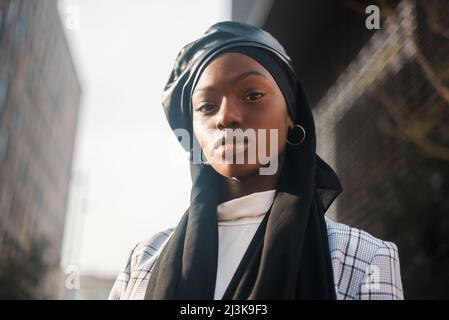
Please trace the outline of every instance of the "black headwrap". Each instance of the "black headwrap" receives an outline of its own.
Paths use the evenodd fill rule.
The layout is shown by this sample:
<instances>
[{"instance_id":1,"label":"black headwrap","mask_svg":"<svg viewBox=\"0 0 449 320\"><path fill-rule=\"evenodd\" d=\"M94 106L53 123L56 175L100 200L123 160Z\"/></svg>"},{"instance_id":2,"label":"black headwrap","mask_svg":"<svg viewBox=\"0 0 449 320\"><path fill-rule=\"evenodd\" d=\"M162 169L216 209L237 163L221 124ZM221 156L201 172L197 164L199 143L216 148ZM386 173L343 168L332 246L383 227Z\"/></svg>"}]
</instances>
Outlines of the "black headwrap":
<instances>
[{"instance_id":1,"label":"black headwrap","mask_svg":"<svg viewBox=\"0 0 449 320\"><path fill-rule=\"evenodd\" d=\"M214 25L208 29L203 37L185 46L179 54L163 95L163 103L169 123L173 129L186 129L193 137L191 113L191 94L200 74L207 64L222 53L231 51L246 54L261 63L273 76L284 95L291 116L295 123L303 126L306 132L306 139L298 146L287 146L285 159L280 176L274 201L270 210L265 216L243 257L222 299L336 299L324 213L342 189L338 178L334 172L315 152L316 146L314 120L302 87L282 46L267 32L246 24L234 22L223 22ZM192 179L191 204L181 219L175 231L162 251L150 278L145 299L213 299L216 279L218 251L218 231L216 211L221 198L220 176L211 166L190 162ZM190 150L184 142L185 149Z\"/></svg>"}]
</instances>

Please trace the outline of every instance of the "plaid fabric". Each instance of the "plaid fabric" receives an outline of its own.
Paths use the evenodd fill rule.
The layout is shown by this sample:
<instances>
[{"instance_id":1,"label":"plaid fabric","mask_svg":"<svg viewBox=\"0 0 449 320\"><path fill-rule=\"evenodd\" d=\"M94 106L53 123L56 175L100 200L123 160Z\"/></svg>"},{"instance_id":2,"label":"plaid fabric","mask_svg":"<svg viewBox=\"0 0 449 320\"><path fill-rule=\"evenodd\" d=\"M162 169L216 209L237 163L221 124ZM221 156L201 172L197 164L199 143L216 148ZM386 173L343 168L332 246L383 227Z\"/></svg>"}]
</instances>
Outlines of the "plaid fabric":
<instances>
[{"instance_id":1,"label":"plaid fabric","mask_svg":"<svg viewBox=\"0 0 449 320\"><path fill-rule=\"evenodd\" d=\"M335 289L339 300L350 300L389 299L398 300L403 299L402 281L400 275L400 266L397 246L393 243L380 240L361 230L337 223L326 217L330 253L334 272ZM157 258L166 242L175 229L169 228L138 244L132 250L124 270L120 272L109 295L109 299L143 299L147 285Z\"/></svg>"}]
</instances>

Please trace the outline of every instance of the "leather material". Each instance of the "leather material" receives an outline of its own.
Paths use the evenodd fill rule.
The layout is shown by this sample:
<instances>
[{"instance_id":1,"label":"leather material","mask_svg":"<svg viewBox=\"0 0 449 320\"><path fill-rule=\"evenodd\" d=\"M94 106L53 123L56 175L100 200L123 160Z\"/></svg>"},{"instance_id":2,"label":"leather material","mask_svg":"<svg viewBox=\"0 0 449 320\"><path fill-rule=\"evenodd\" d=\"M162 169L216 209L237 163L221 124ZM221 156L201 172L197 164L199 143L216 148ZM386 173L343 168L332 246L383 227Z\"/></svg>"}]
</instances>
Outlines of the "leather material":
<instances>
[{"instance_id":1,"label":"leather material","mask_svg":"<svg viewBox=\"0 0 449 320\"><path fill-rule=\"evenodd\" d=\"M172 129L184 129L192 134L191 119L191 102L190 98L194 84L197 81L196 76L202 72L201 66L206 65L208 61L221 52L231 47L244 46L250 46L263 48L274 53L290 67L294 73L291 60L280 43L270 34L263 30L243 23L226 21L212 25L205 33L202 37L184 46L181 50L176 59L168 81L163 91L162 101L167 119ZM190 148L190 144L185 143L181 143L187 152Z\"/></svg>"}]
</instances>

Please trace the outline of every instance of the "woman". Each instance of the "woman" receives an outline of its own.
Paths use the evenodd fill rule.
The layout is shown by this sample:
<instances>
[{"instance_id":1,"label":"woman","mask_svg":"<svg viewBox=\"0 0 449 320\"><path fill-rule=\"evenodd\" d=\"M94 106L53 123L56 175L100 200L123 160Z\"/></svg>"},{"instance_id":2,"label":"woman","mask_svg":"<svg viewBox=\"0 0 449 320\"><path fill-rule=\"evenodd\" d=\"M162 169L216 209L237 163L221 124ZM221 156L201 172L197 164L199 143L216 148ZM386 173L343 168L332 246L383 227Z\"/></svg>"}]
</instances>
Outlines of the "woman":
<instances>
[{"instance_id":1,"label":"woman","mask_svg":"<svg viewBox=\"0 0 449 320\"><path fill-rule=\"evenodd\" d=\"M403 299L397 247L392 243L380 240L364 232L335 222L323 215L342 189L336 173L316 155L314 120L303 90L285 50L270 34L256 27L236 22L221 22L210 27L202 37L186 46L180 51L163 95L163 105L171 127L180 138L184 148L191 153L190 164L192 178L191 203L176 228L170 228L137 245L131 253L125 270L119 274L110 295L111 299ZM243 162L236 161L243 155Z\"/></svg>"}]
</instances>

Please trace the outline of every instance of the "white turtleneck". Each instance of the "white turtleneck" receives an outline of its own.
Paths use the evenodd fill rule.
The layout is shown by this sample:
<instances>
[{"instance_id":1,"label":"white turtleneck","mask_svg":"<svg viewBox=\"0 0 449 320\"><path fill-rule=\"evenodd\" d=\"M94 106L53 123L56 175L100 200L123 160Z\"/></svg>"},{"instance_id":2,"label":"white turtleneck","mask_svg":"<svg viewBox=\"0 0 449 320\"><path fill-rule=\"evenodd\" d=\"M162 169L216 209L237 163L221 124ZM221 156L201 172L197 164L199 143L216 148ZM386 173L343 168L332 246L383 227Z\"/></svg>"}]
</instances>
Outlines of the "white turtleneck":
<instances>
[{"instance_id":1,"label":"white turtleneck","mask_svg":"<svg viewBox=\"0 0 449 320\"><path fill-rule=\"evenodd\" d=\"M222 203L217 206L217 214L219 238L217 274L214 299L221 299L254 235L269 208L273 202L276 190L267 190L269 191L258 192L245 196L227 201Z\"/></svg>"}]
</instances>

